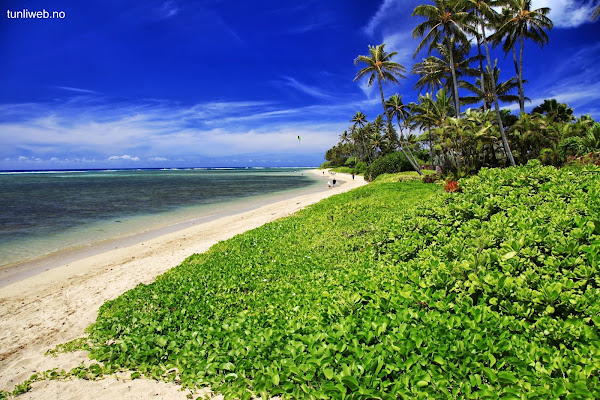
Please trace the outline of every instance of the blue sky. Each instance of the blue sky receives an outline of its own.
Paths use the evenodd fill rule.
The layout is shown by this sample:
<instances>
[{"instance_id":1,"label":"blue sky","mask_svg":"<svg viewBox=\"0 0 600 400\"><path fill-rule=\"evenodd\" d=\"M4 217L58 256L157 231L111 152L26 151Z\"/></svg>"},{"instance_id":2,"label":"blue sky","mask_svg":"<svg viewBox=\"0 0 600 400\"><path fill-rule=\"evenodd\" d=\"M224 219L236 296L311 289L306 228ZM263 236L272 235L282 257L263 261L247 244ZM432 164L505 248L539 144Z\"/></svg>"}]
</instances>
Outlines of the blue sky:
<instances>
[{"instance_id":1,"label":"blue sky","mask_svg":"<svg viewBox=\"0 0 600 400\"><path fill-rule=\"evenodd\" d=\"M353 81L358 67L353 66L356 55L368 53L368 46L385 42L387 51L398 51L396 60L410 69L427 54L411 57L418 43L410 33L420 21L409 16L416 5L426 2L410 0L356 1L330 0L290 2L255 0L251 2L158 0L60 1L4 1L0 25L0 169L32 169L223 166L313 166L321 164L325 150L334 145L356 111L362 111L371 119L382 111L377 88ZM590 23L589 14L599 0L534 0L534 7L549 6L555 27L550 33L550 43L542 49L529 43L525 52L525 94L532 99L528 109L551 97L570 104L577 115L589 114L600 121L600 22ZM64 12L64 19L15 19L6 13L25 9ZM384 87L386 96L402 93L405 102L416 101L418 94L412 89L416 78L411 76L399 86ZM503 81L515 75L512 60L497 49L493 56L498 58Z\"/></svg>"}]
</instances>

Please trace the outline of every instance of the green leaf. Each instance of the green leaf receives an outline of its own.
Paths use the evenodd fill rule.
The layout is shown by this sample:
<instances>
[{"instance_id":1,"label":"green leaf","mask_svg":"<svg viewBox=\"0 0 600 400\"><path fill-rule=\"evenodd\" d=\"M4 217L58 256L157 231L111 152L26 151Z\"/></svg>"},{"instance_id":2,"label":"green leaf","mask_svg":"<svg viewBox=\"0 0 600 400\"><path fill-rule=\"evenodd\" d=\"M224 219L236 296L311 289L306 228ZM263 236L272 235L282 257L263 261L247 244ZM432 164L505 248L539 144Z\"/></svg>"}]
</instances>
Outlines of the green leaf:
<instances>
[{"instance_id":1,"label":"green leaf","mask_svg":"<svg viewBox=\"0 0 600 400\"><path fill-rule=\"evenodd\" d=\"M229 362L221 364L219 368L222 370L231 371L232 371L235 369L235 365L233 363Z\"/></svg>"},{"instance_id":2,"label":"green leaf","mask_svg":"<svg viewBox=\"0 0 600 400\"><path fill-rule=\"evenodd\" d=\"M235 373L227 373L224 377L225 380L234 380L238 378L238 375Z\"/></svg>"},{"instance_id":3,"label":"green leaf","mask_svg":"<svg viewBox=\"0 0 600 400\"><path fill-rule=\"evenodd\" d=\"M280 382L280 377L277 373L272 376L272 381L275 386L278 386Z\"/></svg>"},{"instance_id":4,"label":"green leaf","mask_svg":"<svg viewBox=\"0 0 600 400\"><path fill-rule=\"evenodd\" d=\"M434 361L440 365L445 365L445 361L441 356L437 355L434 356Z\"/></svg>"},{"instance_id":5,"label":"green leaf","mask_svg":"<svg viewBox=\"0 0 600 400\"><path fill-rule=\"evenodd\" d=\"M351 376L344 376L342 379L342 383L348 388L352 391L354 391L358 390L359 386L357 379Z\"/></svg>"},{"instance_id":6,"label":"green leaf","mask_svg":"<svg viewBox=\"0 0 600 400\"><path fill-rule=\"evenodd\" d=\"M517 382L518 380L514 375L513 373L502 371L503 372L498 372L497 376L500 383L507 384L513 384Z\"/></svg>"},{"instance_id":7,"label":"green leaf","mask_svg":"<svg viewBox=\"0 0 600 400\"><path fill-rule=\"evenodd\" d=\"M483 370L484 375L486 376L491 383L495 383L498 380L496 372L490 368L484 367Z\"/></svg>"},{"instance_id":8,"label":"green leaf","mask_svg":"<svg viewBox=\"0 0 600 400\"><path fill-rule=\"evenodd\" d=\"M331 380L333 377L334 373L332 368L329 368L325 367L324 369L323 367L323 372L326 379Z\"/></svg>"},{"instance_id":9,"label":"green leaf","mask_svg":"<svg viewBox=\"0 0 600 400\"><path fill-rule=\"evenodd\" d=\"M508 260L516 256L517 254L517 252L516 251L512 251L507 253L502 256L502 260Z\"/></svg>"}]
</instances>

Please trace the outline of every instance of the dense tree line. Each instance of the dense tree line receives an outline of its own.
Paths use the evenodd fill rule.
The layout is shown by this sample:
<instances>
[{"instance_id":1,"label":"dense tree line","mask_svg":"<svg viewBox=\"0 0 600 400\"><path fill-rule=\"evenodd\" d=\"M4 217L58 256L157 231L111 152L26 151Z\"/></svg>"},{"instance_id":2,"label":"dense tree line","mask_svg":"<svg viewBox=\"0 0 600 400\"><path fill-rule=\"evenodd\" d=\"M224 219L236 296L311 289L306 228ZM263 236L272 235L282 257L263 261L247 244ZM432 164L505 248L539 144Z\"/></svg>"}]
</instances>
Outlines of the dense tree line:
<instances>
[{"instance_id":1,"label":"dense tree line","mask_svg":"<svg viewBox=\"0 0 600 400\"><path fill-rule=\"evenodd\" d=\"M532 9L530 0L432 0L432 3L417 6L412 14L425 19L413 29L413 37L420 39L413 57L425 52L427 57L415 64L411 72L419 77L414 88L420 94L417 101L406 104L398 93L386 99L383 90L383 84L398 85L406 76L406 67L392 60L397 52L386 52L385 43L368 47L369 55L358 55L354 63L361 66L354 79L368 79L368 85L378 84L383 113L370 120L359 110L351 119L349 128L340 135L339 144L326 151L327 166L351 166L359 173L380 157L399 151L412 169L420 173L423 165L438 166L445 172L460 175L473 173L484 167L499 167L525 163L534 158L548 165L562 165L569 156L580 156L600 149L600 126L587 115L576 119L570 106L549 99L526 114L525 73L523 65L525 41L532 41L542 46L548 43L548 31L554 26L548 16L549 8ZM492 60L492 49L501 49L505 56L512 56L516 76L501 82L497 59ZM500 108L500 104L518 103L520 114L516 116ZM459 89L471 93L461 97ZM474 108L462 109L466 104Z\"/></svg>"}]
</instances>

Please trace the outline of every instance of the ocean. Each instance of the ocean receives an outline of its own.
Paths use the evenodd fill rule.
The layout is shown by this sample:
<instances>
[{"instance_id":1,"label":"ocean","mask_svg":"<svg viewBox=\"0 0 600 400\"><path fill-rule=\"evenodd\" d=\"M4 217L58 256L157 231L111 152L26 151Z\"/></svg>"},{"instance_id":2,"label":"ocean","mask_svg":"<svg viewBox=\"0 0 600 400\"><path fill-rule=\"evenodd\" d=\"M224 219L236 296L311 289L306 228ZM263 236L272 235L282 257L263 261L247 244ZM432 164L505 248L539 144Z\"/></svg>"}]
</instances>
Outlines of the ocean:
<instances>
[{"instance_id":1,"label":"ocean","mask_svg":"<svg viewBox=\"0 0 600 400\"><path fill-rule=\"evenodd\" d=\"M0 269L13 266L58 252L89 245L111 239L127 237L140 233L221 215L230 210L238 210L280 196L290 197L297 194L316 192L320 186L317 178L303 169L279 168L259 169L206 169L46 171L0 172Z\"/></svg>"}]
</instances>

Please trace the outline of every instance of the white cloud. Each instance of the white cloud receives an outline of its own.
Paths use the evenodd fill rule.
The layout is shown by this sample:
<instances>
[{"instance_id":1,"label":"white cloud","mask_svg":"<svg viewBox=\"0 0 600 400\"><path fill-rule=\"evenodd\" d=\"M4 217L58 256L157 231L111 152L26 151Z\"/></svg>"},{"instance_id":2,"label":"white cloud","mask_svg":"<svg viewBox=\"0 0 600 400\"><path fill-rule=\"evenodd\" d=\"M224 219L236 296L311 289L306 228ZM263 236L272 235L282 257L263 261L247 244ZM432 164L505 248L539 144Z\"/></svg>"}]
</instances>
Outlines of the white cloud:
<instances>
[{"instance_id":1,"label":"white cloud","mask_svg":"<svg viewBox=\"0 0 600 400\"><path fill-rule=\"evenodd\" d=\"M325 92L315 87L304 84L299 82L295 79L290 77L284 77L284 83L289 86L298 90L314 97L326 99L332 98L331 94Z\"/></svg>"},{"instance_id":2,"label":"white cloud","mask_svg":"<svg viewBox=\"0 0 600 400\"><path fill-rule=\"evenodd\" d=\"M108 157L108 160L123 160L136 161L140 161L140 158L136 156L134 157L126 154L122 156L112 156Z\"/></svg>"},{"instance_id":3,"label":"white cloud","mask_svg":"<svg viewBox=\"0 0 600 400\"><path fill-rule=\"evenodd\" d=\"M548 16L553 22L555 28L573 28L589 22L594 8L599 4L598 0L532 0L532 9L537 9L543 7L549 7L551 10Z\"/></svg>"},{"instance_id":4,"label":"white cloud","mask_svg":"<svg viewBox=\"0 0 600 400\"><path fill-rule=\"evenodd\" d=\"M388 52L397 52L398 54L394 57L394 61L399 63L406 67L408 72L410 71L414 62L412 57L416 45L411 33L407 31L408 32L400 32L384 35L383 42L386 45L384 49Z\"/></svg>"},{"instance_id":5,"label":"white cloud","mask_svg":"<svg viewBox=\"0 0 600 400\"><path fill-rule=\"evenodd\" d=\"M336 143L339 135L347 126L352 114L366 102L353 102L319 105L293 109L278 108L268 102L218 102L185 106L159 101L131 104L101 104L82 101L79 105L75 102L44 104L11 105L0 108L2 115L0 122L0 157L15 159L19 156L40 157L53 163L90 162L97 159L99 163L132 162L162 162L255 153L268 154L320 154ZM297 139L298 134L304 138L300 144Z\"/></svg>"},{"instance_id":6,"label":"white cloud","mask_svg":"<svg viewBox=\"0 0 600 400\"><path fill-rule=\"evenodd\" d=\"M397 5L398 1L396 0L384 0L384 1L375 14L373 15L364 29L365 32L369 35L374 35L375 31L379 26L383 20L389 18L390 10Z\"/></svg>"},{"instance_id":7,"label":"white cloud","mask_svg":"<svg viewBox=\"0 0 600 400\"><path fill-rule=\"evenodd\" d=\"M59 86L58 88L63 90L75 92L79 93L94 94L98 94L100 93L92 90L78 88L65 86Z\"/></svg>"},{"instance_id":8,"label":"white cloud","mask_svg":"<svg viewBox=\"0 0 600 400\"><path fill-rule=\"evenodd\" d=\"M375 95L376 85L375 83L370 86L368 84L368 78L364 78L359 80L358 83L360 88L368 99L375 99L376 93Z\"/></svg>"}]
</instances>

